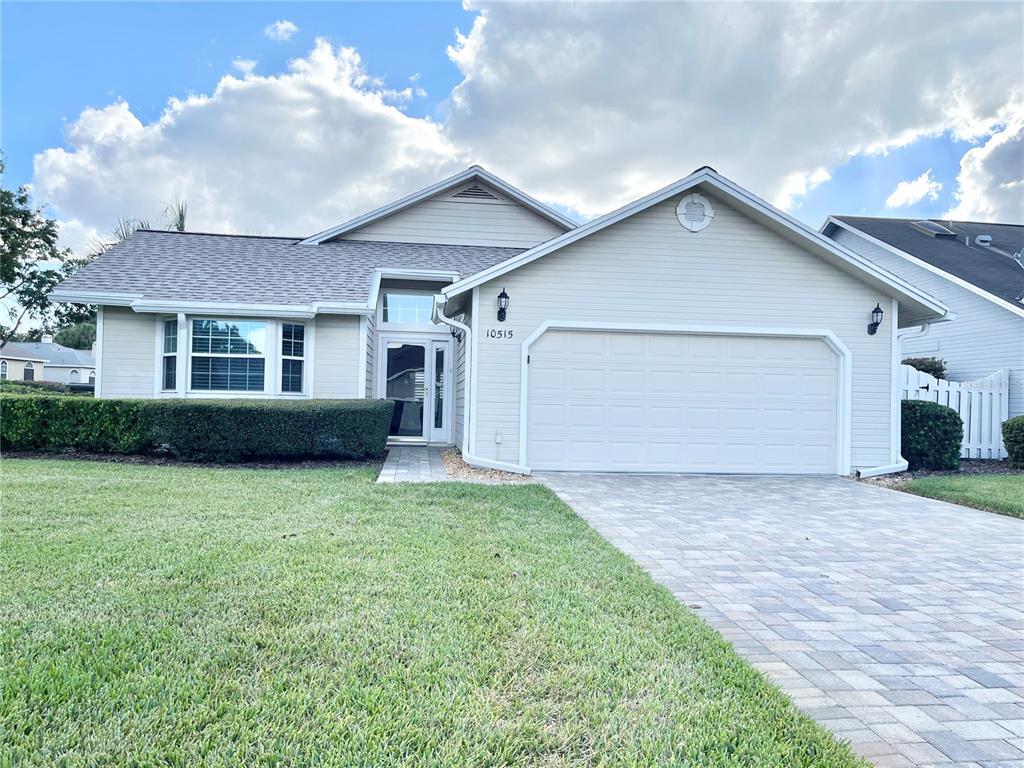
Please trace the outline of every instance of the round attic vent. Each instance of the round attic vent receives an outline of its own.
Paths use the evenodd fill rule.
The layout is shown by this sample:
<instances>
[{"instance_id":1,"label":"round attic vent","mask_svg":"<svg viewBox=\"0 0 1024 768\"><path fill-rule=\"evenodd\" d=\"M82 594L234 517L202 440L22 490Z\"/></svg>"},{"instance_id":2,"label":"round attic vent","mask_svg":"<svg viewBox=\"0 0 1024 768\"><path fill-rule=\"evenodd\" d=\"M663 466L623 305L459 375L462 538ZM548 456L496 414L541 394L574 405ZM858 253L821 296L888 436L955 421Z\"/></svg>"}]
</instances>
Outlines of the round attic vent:
<instances>
[{"instance_id":1,"label":"round attic vent","mask_svg":"<svg viewBox=\"0 0 1024 768\"><path fill-rule=\"evenodd\" d=\"M714 210L709 201L699 193L691 193L682 198L676 208L676 214L679 221L682 226L692 232L698 232L708 227L714 216Z\"/></svg>"}]
</instances>

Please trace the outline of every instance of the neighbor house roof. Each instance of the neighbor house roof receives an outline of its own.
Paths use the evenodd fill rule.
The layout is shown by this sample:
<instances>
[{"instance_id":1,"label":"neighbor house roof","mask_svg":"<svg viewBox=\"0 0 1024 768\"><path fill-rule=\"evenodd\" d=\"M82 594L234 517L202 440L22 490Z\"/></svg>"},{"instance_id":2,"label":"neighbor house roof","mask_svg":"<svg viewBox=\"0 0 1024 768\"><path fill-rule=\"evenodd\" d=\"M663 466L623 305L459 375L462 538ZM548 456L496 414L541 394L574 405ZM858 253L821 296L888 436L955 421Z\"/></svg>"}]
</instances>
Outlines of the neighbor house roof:
<instances>
[{"instance_id":1,"label":"neighbor house roof","mask_svg":"<svg viewBox=\"0 0 1024 768\"><path fill-rule=\"evenodd\" d=\"M366 309L371 299L375 277L381 270L444 272L452 279L468 276L517 254L523 249L456 245L440 245L339 240L312 247L300 245L300 238L261 237L140 230L64 281L52 294L56 300L129 305L142 308L148 303L161 301L306 307L325 305Z\"/></svg>"},{"instance_id":2,"label":"neighbor house roof","mask_svg":"<svg viewBox=\"0 0 1024 768\"><path fill-rule=\"evenodd\" d=\"M34 360L42 361L52 366L63 367L95 367L95 359L91 352L74 349L50 342L7 342L0 350L0 357Z\"/></svg>"},{"instance_id":3,"label":"neighbor house roof","mask_svg":"<svg viewBox=\"0 0 1024 768\"><path fill-rule=\"evenodd\" d=\"M999 299L1019 307L1024 296L1024 267L1013 257L1024 249L1024 225L897 218L885 218L850 216L831 216L821 230L828 235L837 226L860 233L904 257L910 257L939 272L966 282ZM920 224L924 221L951 232L951 236L934 227L933 234L926 233ZM991 246L978 245L977 238L985 235L991 236Z\"/></svg>"},{"instance_id":4,"label":"neighbor house roof","mask_svg":"<svg viewBox=\"0 0 1024 768\"><path fill-rule=\"evenodd\" d=\"M481 181L494 187L526 208L566 230L574 228L576 223L556 210L542 203L505 181L487 171L477 164L468 169L408 195L400 199L331 228L304 239L302 244L321 244L406 209L422 201L473 181Z\"/></svg>"},{"instance_id":5,"label":"neighbor house roof","mask_svg":"<svg viewBox=\"0 0 1024 768\"><path fill-rule=\"evenodd\" d=\"M704 188L726 199L762 225L814 253L835 266L884 291L901 302L901 316L913 321L927 321L949 316L949 309L936 299L866 258L841 246L822 234L772 206L705 165L682 179L605 215L588 222L512 257L506 261L458 281L442 289L443 296L453 297L556 251L693 188Z\"/></svg>"}]
</instances>

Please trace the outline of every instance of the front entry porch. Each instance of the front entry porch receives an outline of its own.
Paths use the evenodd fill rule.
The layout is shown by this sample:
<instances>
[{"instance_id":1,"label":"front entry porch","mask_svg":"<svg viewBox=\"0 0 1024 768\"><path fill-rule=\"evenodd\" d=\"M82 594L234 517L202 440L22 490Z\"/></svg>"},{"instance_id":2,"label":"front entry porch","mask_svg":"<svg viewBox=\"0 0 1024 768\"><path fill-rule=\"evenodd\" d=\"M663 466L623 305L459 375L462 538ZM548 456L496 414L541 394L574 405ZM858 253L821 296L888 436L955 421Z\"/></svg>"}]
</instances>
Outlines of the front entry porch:
<instances>
[{"instance_id":1,"label":"front entry porch","mask_svg":"<svg viewBox=\"0 0 1024 768\"><path fill-rule=\"evenodd\" d=\"M381 356L377 396L394 401L395 406L389 431L389 444L428 444L447 445L451 443L451 426L453 419L452 383L453 379L452 340L439 335L389 333L380 335L378 345Z\"/></svg>"}]
</instances>

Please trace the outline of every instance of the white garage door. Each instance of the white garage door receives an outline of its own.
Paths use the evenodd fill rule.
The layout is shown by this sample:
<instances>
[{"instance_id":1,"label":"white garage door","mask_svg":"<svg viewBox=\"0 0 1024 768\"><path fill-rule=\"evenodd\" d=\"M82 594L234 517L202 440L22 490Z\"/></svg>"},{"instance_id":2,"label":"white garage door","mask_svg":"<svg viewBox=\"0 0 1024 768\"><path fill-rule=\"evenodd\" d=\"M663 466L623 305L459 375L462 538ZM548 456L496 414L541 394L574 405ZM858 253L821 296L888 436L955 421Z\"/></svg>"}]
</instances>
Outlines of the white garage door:
<instances>
[{"instance_id":1,"label":"white garage door","mask_svg":"<svg viewBox=\"0 0 1024 768\"><path fill-rule=\"evenodd\" d=\"M830 474L836 472L837 410L837 357L821 339L785 338L551 330L539 338L530 348L527 397L527 464L536 470L601 471L649 471Z\"/></svg>"}]
</instances>

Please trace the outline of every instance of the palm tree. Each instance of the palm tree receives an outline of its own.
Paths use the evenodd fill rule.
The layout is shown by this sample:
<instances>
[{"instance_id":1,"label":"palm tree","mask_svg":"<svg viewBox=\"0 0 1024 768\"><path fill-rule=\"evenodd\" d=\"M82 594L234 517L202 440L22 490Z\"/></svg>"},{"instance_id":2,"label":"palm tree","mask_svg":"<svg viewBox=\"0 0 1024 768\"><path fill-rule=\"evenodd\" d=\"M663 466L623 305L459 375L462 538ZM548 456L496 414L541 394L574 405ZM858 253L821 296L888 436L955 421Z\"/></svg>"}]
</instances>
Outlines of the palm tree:
<instances>
[{"instance_id":1,"label":"palm tree","mask_svg":"<svg viewBox=\"0 0 1024 768\"><path fill-rule=\"evenodd\" d=\"M168 229L174 231L183 232L186 230L187 204L185 200L181 200L165 207L163 215L168 225Z\"/></svg>"}]
</instances>

